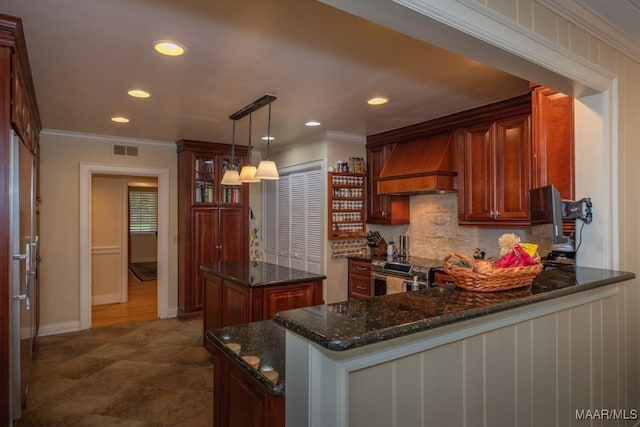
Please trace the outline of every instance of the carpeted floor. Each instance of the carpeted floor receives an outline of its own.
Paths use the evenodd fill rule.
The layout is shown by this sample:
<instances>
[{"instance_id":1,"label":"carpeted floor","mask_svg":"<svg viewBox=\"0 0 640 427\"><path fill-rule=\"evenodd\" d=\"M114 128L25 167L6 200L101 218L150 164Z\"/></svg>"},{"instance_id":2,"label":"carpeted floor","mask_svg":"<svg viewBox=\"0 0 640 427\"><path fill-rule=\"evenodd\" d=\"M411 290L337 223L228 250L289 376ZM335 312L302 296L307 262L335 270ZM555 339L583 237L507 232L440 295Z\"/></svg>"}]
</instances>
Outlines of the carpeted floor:
<instances>
[{"instance_id":1,"label":"carpeted floor","mask_svg":"<svg viewBox=\"0 0 640 427\"><path fill-rule=\"evenodd\" d=\"M202 320L182 321L175 319L158 320L99 328L80 332L38 338L32 364L25 414L17 425L21 427L36 426L142 426L146 427L191 426L211 426L213 414L212 376L213 370L209 353L202 347Z\"/></svg>"},{"instance_id":2,"label":"carpeted floor","mask_svg":"<svg viewBox=\"0 0 640 427\"><path fill-rule=\"evenodd\" d=\"M143 281L151 281L157 279L157 262L140 262L138 263L133 263L129 264L128 269L138 280Z\"/></svg>"}]
</instances>

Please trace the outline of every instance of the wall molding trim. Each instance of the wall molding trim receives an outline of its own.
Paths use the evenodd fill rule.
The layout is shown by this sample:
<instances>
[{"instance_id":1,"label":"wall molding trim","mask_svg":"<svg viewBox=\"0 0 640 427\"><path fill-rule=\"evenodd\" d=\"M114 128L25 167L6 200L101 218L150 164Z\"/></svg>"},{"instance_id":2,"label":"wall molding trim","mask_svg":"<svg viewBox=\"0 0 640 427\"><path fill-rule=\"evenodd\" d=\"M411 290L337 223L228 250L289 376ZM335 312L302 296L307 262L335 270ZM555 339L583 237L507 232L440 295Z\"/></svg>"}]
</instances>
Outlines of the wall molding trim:
<instances>
[{"instance_id":1,"label":"wall molding trim","mask_svg":"<svg viewBox=\"0 0 640 427\"><path fill-rule=\"evenodd\" d=\"M79 166L79 220L80 288L79 292L80 314L80 329L87 329L91 327L91 237L91 223L90 219L91 205L91 178L94 173L118 175L147 176L155 176L158 181L158 260L169 260L170 234L169 216L170 208L170 189L169 168L160 168L136 166L123 166L107 164L81 162ZM169 311L169 267L168 262L158 262L158 317L163 318L171 317Z\"/></svg>"}]
</instances>

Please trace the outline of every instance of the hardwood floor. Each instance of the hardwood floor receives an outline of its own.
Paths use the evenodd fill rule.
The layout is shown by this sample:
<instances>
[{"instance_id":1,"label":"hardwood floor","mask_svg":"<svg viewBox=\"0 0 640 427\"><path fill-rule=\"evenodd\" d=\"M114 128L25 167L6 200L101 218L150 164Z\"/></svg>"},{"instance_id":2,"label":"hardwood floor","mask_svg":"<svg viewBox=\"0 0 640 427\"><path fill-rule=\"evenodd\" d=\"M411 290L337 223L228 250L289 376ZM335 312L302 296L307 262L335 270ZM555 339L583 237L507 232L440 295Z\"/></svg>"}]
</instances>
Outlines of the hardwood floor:
<instances>
[{"instance_id":1,"label":"hardwood floor","mask_svg":"<svg viewBox=\"0 0 640 427\"><path fill-rule=\"evenodd\" d=\"M141 282L129 272L128 289L128 302L126 303L101 305L92 307L92 328L102 327L112 325L149 320L154 320L158 318L157 307L157 281L149 281Z\"/></svg>"}]
</instances>

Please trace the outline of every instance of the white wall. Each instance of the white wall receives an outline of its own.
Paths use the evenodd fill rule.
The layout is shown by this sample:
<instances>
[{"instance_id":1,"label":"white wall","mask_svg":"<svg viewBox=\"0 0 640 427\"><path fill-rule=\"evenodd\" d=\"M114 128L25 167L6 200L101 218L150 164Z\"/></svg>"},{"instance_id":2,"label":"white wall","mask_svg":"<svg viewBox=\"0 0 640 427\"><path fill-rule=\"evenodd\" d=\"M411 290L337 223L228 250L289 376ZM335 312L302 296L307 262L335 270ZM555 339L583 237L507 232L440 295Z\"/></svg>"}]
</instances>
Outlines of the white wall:
<instances>
[{"instance_id":1,"label":"white wall","mask_svg":"<svg viewBox=\"0 0 640 427\"><path fill-rule=\"evenodd\" d=\"M170 238L169 257L166 261L169 265L169 310L174 313L177 309L177 158L175 145L171 143L162 144L149 141L124 140L115 138L44 132L41 136L41 257L41 329L44 333L79 329L80 316L79 237L79 193L78 189L80 162L135 167L168 168L170 177L169 190L171 202L169 212L163 213L169 217L169 232ZM112 157L110 151L113 143L139 146L139 157Z\"/></svg>"}]
</instances>

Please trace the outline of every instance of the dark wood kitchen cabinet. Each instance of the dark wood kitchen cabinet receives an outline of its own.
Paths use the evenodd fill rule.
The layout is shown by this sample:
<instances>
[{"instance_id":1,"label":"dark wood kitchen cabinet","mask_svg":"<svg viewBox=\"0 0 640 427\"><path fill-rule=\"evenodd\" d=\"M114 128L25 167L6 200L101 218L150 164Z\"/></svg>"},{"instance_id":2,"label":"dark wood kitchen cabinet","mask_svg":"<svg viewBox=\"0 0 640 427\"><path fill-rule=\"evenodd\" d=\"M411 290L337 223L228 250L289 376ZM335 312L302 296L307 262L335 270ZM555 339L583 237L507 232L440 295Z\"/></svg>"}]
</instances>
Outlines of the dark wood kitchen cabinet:
<instances>
[{"instance_id":1,"label":"dark wood kitchen cabinet","mask_svg":"<svg viewBox=\"0 0 640 427\"><path fill-rule=\"evenodd\" d=\"M476 124L472 122L458 132L463 132L459 172L459 225L530 226L529 201L528 190L553 183L560 191L563 199L573 199L575 195L574 188L575 165L573 123L573 98L548 88L533 85L532 91L527 95L469 111L472 115L485 118L485 122Z\"/></svg>"},{"instance_id":2,"label":"dark wood kitchen cabinet","mask_svg":"<svg viewBox=\"0 0 640 427\"><path fill-rule=\"evenodd\" d=\"M476 224L480 222L516 224L521 221L525 226L529 219L529 190L531 186L531 158L530 115L524 114L466 128L464 140L464 208L459 223L471 221Z\"/></svg>"},{"instance_id":3,"label":"dark wood kitchen cabinet","mask_svg":"<svg viewBox=\"0 0 640 427\"><path fill-rule=\"evenodd\" d=\"M202 315L204 300L204 282L200 265L226 260L238 260L248 258L249 243L248 230L248 189L247 185L235 186L222 186L220 182L225 171L231 162L231 145L183 140L177 142L178 164L178 318L198 317ZM241 167L246 162L247 147L235 147L237 166Z\"/></svg>"},{"instance_id":4,"label":"dark wood kitchen cabinet","mask_svg":"<svg viewBox=\"0 0 640 427\"><path fill-rule=\"evenodd\" d=\"M366 189L367 219L367 223L374 224L391 225L410 224L410 207L408 195L378 195L376 178L378 178L391 151L394 144L386 144L373 147L367 147L367 184Z\"/></svg>"},{"instance_id":5,"label":"dark wood kitchen cabinet","mask_svg":"<svg viewBox=\"0 0 640 427\"><path fill-rule=\"evenodd\" d=\"M354 300L372 297L374 294L372 287L371 272L371 262L369 261L353 259L348 259L348 300Z\"/></svg>"},{"instance_id":6,"label":"dark wood kitchen cabinet","mask_svg":"<svg viewBox=\"0 0 640 427\"><path fill-rule=\"evenodd\" d=\"M274 319L276 312L315 305L323 304L323 280L327 278L323 275L307 272L273 264L245 259L245 260L206 264L201 267L204 284L204 333L224 327L270 319Z\"/></svg>"},{"instance_id":7,"label":"dark wood kitchen cabinet","mask_svg":"<svg viewBox=\"0 0 640 427\"><path fill-rule=\"evenodd\" d=\"M533 189L552 183L559 191L563 199L575 200L574 123L574 101L572 97L545 87L535 87L532 93L532 155Z\"/></svg>"}]
</instances>

